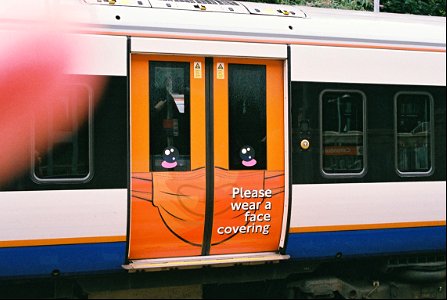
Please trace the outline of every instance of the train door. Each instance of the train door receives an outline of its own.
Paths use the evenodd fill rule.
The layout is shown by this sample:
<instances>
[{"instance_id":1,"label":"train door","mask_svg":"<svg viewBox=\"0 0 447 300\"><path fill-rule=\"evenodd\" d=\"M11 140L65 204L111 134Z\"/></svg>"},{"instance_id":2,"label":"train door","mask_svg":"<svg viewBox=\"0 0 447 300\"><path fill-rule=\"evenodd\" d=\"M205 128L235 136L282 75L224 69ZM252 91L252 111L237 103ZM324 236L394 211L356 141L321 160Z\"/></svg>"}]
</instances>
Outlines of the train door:
<instances>
[{"instance_id":1,"label":"train door","mask_svg":"<svg viewBox=\"0 0 447 300\"><path fill-rule=\"evenodd\" d=\"M130 161L131 167L129 253L129 260L167 259L181 257L210 257L223 254L277 253L281 246L286 221L284 193L285 180L284 141L284 96L283 61L255 59L210 58L186 56L161 56L136 54L131 56L131 146Z\"/></svg>"},{"instance_id":2,"label":"train door","mask_svg":"<svg viewBox=\"0 0 447 300\"><path fill-rule=\"evenodd\" d=\"M250 252L277 251L279 247L284 210L284 153L284 93L283 62L256 59L215 58L213 82L214 96L214 203L210 249L210 254L245 253Z\"/></svg>"}]
</instances>

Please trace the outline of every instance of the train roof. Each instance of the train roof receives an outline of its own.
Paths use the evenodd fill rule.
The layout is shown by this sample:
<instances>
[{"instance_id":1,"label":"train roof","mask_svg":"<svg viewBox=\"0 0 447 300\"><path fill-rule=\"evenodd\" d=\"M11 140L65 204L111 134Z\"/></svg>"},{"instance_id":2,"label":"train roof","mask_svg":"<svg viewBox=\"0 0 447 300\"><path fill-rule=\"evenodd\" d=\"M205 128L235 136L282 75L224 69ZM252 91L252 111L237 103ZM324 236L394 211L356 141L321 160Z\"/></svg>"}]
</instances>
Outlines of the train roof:
<instances>
[{"instance_id":1,"label":"train roof","mask_svg":"<svg viewBox=\"0 0 447 300\"><path fill-rule=\"evenodd\" d=\"M432 47L446 49L446 17L424 16L332 9L287 5L219 0L64 0L57 2L70 5L68 9L73 12L72 7L76 7L77 14L71 14L72 21L89 26L90 31L107 34L135 36L181 38L278 43L285 44L304 44L309 41L319 43L347 43L401 45L416 47ZM3 13L0 12L0 20L11 15ZM48 7L47 3L42 5L42 10Z\"/></svg>"}]
</instances>

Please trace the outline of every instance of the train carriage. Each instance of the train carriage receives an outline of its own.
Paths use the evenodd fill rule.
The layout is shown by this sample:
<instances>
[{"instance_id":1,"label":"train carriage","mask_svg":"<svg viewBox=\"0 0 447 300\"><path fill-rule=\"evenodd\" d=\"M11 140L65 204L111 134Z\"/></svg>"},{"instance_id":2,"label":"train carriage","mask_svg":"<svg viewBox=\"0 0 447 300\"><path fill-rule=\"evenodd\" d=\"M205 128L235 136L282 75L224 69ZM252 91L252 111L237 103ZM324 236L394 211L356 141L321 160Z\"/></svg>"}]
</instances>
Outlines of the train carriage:
<instances>
[{"instance_id":1,"label":"train carriage","mask_svg":"<svg viewBox=\"0 0 447 300\"><path fill-rule=\"evenodd\" d=\"M74 12L69 35L85 51L66 73L73 80L64 89L64 104L68 126L57 126L58 111L46 108L46 137L54 140L41 154L34 140L30 143L27 170L0 186L0 276L5 279L65 275L112 273L275 262L287 278L302 272L292 266L296 263L316 263L344 259L377 258L387 261L386 267L391 268L393 259L409 262L398 266L442 269L445 281L445 18L348 11L234 1L88 0L56 3ZM49 2L34 3L31 20L28 13L0 12L0 35L3 40L26 24L35 24L52 9ZM106 81L101 92L88 84L93 78ZM81 105L88 110L82 117L76 117Z\"/></svg>"}]
</instances>

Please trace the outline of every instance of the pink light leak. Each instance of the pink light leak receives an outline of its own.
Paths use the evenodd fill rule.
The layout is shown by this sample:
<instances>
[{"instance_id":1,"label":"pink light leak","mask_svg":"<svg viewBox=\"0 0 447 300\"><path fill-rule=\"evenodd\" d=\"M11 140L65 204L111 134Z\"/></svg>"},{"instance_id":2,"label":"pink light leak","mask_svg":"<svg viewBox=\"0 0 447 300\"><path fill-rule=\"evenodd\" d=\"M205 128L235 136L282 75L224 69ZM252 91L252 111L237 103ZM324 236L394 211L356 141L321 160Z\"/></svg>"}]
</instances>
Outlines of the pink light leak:
<instances>
[{"instance_id":1,"label":"pink light leak","mask_svg":"<svg viewBox=\"0 0 447 300\"><path fill-rule=\"evenodd\" d=\"M42 20L32 20L37 26L31 26L25 21L16 22L21 28L6 31L5 37L0 44L0 185L5 184L29 168L32 154L31 142L34 135L37 150L44 152L50 142L46 137L45 130L48 121L45 113L50 105L56 113L55 125L63 127L67 121L62 112L65 107L63 93L67 85L76 80L76 76L68 76L64 74L83 52L79 45L70 39L69 35L63 32L64 25L62 21L56 21L53 17L51 21ZM82 81L92 88L97 99L104 83L98 77L90 76ZM87 117L87 108L85 104L80 110L79 115L83 118ZM64 15L60 11L59 16ZM0 30L2 24L0 19Z\"/></svg>"}]
</instances>

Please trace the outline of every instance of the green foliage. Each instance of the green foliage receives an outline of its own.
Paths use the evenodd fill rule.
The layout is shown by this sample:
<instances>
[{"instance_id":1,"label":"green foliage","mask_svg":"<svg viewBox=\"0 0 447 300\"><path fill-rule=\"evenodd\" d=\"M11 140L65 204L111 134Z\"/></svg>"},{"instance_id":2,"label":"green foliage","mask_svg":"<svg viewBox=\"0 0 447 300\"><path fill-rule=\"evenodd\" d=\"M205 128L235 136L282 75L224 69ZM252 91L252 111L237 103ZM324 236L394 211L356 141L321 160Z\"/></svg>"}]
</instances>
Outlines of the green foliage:
<instances>
[{"instance_id":1,"label":"green foliage","mask_svg":"<svg viewBox=\"0 0 447 300\"><path fill-rule=\"evenodd\" d=\"M385 12L400 13L417 14L421 15L446 16L446 0L380 0L380 11ZM374 0L257 0L259 1L253 0L250 1L284 4L293 4L307 6L344 9L363 10L373 11L374 7Z\"/></svg>"},{"instance_id":2,"label":"green foliage","mask_svg":"<svg viewBox=\"0 0 447 300\"><path fill-rule=\"evenodd\" d=\"M391 0L382 0L381 3L382 7L381 11L387 12L402 13L409 13L423 15L442 16L446 16L446 0Z\"/></svg>"},{"instance_id":3,"label":"green foliage","mask_svg":"<svg viewBox=\"0 0 447 300\"><path fill-rule=\"evenodd\" d=\"M293 0L289 2L294 4L301 5L317 7L332 8L342 9L363 10L368 10L373 11L373 0Z\"/></svg>"}]
</instances>

